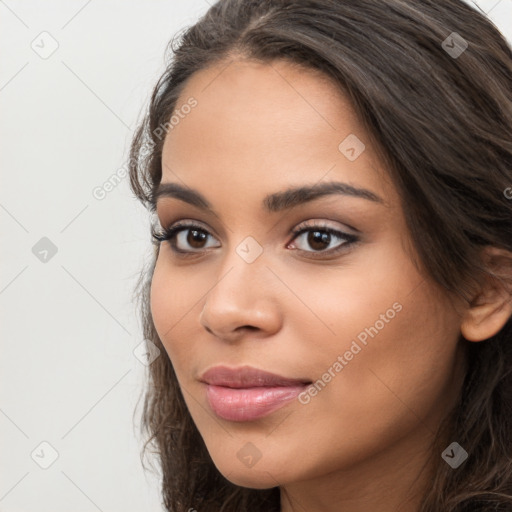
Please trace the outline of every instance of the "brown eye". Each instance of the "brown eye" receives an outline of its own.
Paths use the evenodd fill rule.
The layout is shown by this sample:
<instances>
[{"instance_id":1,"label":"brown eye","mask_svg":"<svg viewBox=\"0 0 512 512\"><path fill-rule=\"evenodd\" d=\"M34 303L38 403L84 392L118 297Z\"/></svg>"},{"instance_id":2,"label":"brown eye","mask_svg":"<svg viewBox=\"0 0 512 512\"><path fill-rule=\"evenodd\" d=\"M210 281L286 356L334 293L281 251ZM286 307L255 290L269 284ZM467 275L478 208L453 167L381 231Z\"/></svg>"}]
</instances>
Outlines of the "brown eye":
<instances>
[{"instance_id":1,"label":"brown eye","mask_svg":"<svg viewBox=\"0 0 512 512\"><path fill-rule=\"evenodd\" d=\"M207 239L208 235L205 231L196 229L189 228L184 230L183 229L183 233L188 233L186 237L186 243L191 247L197 249L203 249L204 247L203 245Z\"/></svg>"},{"instance_id":2,"label":"brown eye","mask_svg":"<svg viewBox=\"0 0 512 512\"><path fill-rule=\"evenodd\" d=\"M326 232L318 231L309 231L307 239L308 244L316 251L320 251L327 248L329 246L331 239L331 234Z\"/></svg>"},{"instance_id":3,"label":"brown eye","mask_svg":"<svg viewBox=\"0 0 512 512\"><path fill-rule=\"evenodd\" d=\"M220 245L207 245L210 238L213 238L211 234L203 228L193 225L179 225L172 228L171 227L172 233L169 234L168 239L171 246L176 252L183 253L188 253L201 252L212 247L217 247Z\"/></svg>"},{"instance_id":4,"label":"brown eye","mask_svg":"<svg viewBox=\"0 0 512 512\"><path fill-rule=\"evenodd\" d=\"M300 252L307 253L314 257L320 257L324 255L331 255L343 250L358 240L357 236L339 231L327 226L312 226L305 227L294 232L295 235L293 245L294 246L298 245L295 241L302 239L304 248L297 247ZM335 244L336 240L342 241L333 246L330 244Z\"/></svg>"},{"instance_id":5,"label":"brown eye","mask_svg":"<svg viewBox=\"0 0 512 512\"><path fill-rule=\"evenodd\" d=\"M171 248L175 253L179 253L185 255L192 255L200 253L211 246L205 245L212 236L206 229L198 225L181 222L169 227L164 228L159 231L154 227L152 229L152 236L156 243L168 242Z\"/></svg>"}]
</instances>

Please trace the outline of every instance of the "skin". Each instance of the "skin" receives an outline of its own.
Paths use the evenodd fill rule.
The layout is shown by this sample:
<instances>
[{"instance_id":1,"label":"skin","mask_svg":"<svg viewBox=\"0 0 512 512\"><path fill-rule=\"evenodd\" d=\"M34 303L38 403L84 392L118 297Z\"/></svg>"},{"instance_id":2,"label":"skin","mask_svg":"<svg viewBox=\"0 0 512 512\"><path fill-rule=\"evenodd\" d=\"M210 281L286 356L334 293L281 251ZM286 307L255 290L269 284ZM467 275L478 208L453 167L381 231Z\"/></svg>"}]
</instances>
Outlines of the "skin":
<instances>
[{"instance_id":1,"label":"skin","mask_svg":"<svg viewBox=\"0 0 512 512\"><path fill-rule=\"evenodd\" d=\"M162 242L151 286L151 308L155 326L173 365L191 415L218 470L234 484L255 488L281 487L282 511L418 511L419 498L429 481L427 458L434 431L459 394L465 366L461 331L477 342L502 326L511 309L483 299L473 309L460 306L412 263L412 249L398 194L351 105L334 84L317 73L281 61L265 64L235 59L194 74L178 99L177 109L193 96L199 104L167 133L163 151L163 183L178 183L196 189L212 203L217 216L169 196L158 199L157 212L161 226L170 226L180 219L197 222L210 234L206 241L193 243L188 231L180 233L180 249L198 253L187 259L176 256L168 242ZM218 363L233 367L246 364L287 377L317 380L348 350L358 334L376 323L397 302L402 309L389 321L307 405L294 400L265 418L248 422L232 422L217 418L209 407L199 375ZM371 190L382 202L341 195L326 196L285 211L269 213L260 206L264 196L295 186L336 180ZM335 255L326 252L345 242L334 235L322 253L308 242L308 233L294 237L290 230L311 222L359 236L359 241ZM355 134L367 147L355 161L349 161L337 146L350 134ZM237 246L249 235L264 249L250 265L236 253ZM241 463L236 453L250 441L262 455L252 468Z\"/></svg>"}]
</instances>

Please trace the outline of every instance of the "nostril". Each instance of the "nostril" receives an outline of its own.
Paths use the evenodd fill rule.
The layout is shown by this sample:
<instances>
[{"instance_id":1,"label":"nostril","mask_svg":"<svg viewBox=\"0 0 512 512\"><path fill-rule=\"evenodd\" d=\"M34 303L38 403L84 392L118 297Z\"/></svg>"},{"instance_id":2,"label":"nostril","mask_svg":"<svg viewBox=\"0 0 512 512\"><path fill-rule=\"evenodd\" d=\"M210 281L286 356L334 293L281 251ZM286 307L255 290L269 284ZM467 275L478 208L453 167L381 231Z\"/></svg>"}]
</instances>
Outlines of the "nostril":
<instances>
[{"instance_id":1,"label":"nostril","mask_svg":"<svg viewBox=\"0 0 512 512\"><path fill-rule=\"evenodd\" d=\"M244 332L245 330L250 331L259 331L259 328L251 325L244 325L246 326L241 326L236 329L237 332Z\"/></svg>"}]
</instances>

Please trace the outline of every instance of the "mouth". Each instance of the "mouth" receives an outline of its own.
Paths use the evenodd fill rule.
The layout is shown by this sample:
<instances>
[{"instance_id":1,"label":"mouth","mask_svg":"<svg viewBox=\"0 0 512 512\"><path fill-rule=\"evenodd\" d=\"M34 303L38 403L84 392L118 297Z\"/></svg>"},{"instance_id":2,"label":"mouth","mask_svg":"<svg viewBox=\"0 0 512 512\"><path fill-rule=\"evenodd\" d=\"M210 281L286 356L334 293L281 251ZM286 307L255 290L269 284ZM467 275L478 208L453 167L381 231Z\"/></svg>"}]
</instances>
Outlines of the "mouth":
<instances>
[{"instance_id":1,"label":"mouth","mask_svg":"<svg viewBox=\"0 0 512 512\"><path fill-rule=\"evenodd\" d=\"M205 372L199 380L206 385L206 397L213 412L219 417L226 420L239 422L250 421L266 416L279 409L295 398L311 384L312 380L289 378L285 377L247 366L236 368L229 368L225 366L216 366Z\"/></svg>"}]
</instances>

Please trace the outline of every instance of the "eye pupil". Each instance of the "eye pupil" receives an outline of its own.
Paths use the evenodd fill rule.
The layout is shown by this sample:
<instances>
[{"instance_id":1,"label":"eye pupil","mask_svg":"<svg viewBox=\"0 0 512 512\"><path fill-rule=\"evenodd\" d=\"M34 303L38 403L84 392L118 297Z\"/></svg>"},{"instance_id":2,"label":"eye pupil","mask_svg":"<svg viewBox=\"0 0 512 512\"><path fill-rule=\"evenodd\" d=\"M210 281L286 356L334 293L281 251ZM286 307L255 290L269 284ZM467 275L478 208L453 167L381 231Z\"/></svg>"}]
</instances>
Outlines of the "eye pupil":
<instances>
[{"instance_id":1,"label":"eye pupil","mask_svg":"<svg viewBox=\"0 0 512 512\"><path fill-rule=\"evenodd\" d=\"M207 237L207 233L194 229L189 229L187 239L187 243L191 245L190 246L198 249L202 248L201 243L205 241ZM199 246L194 245L198 242L199 242Z\"/></svg>"},{"instance_id":2,"label":"eye pupil","mask_svg":"<svg viewBox=\"0 0 512 512\"><path fill-rule=\"evenodd\" d=\"M310 231L308 237L308 242L312 248L316 250L320 250L324 249L329 246L331 234L326 232L318 231ZM316 246L319 242L321 246Z\"/></svg>"}]
</instances>

